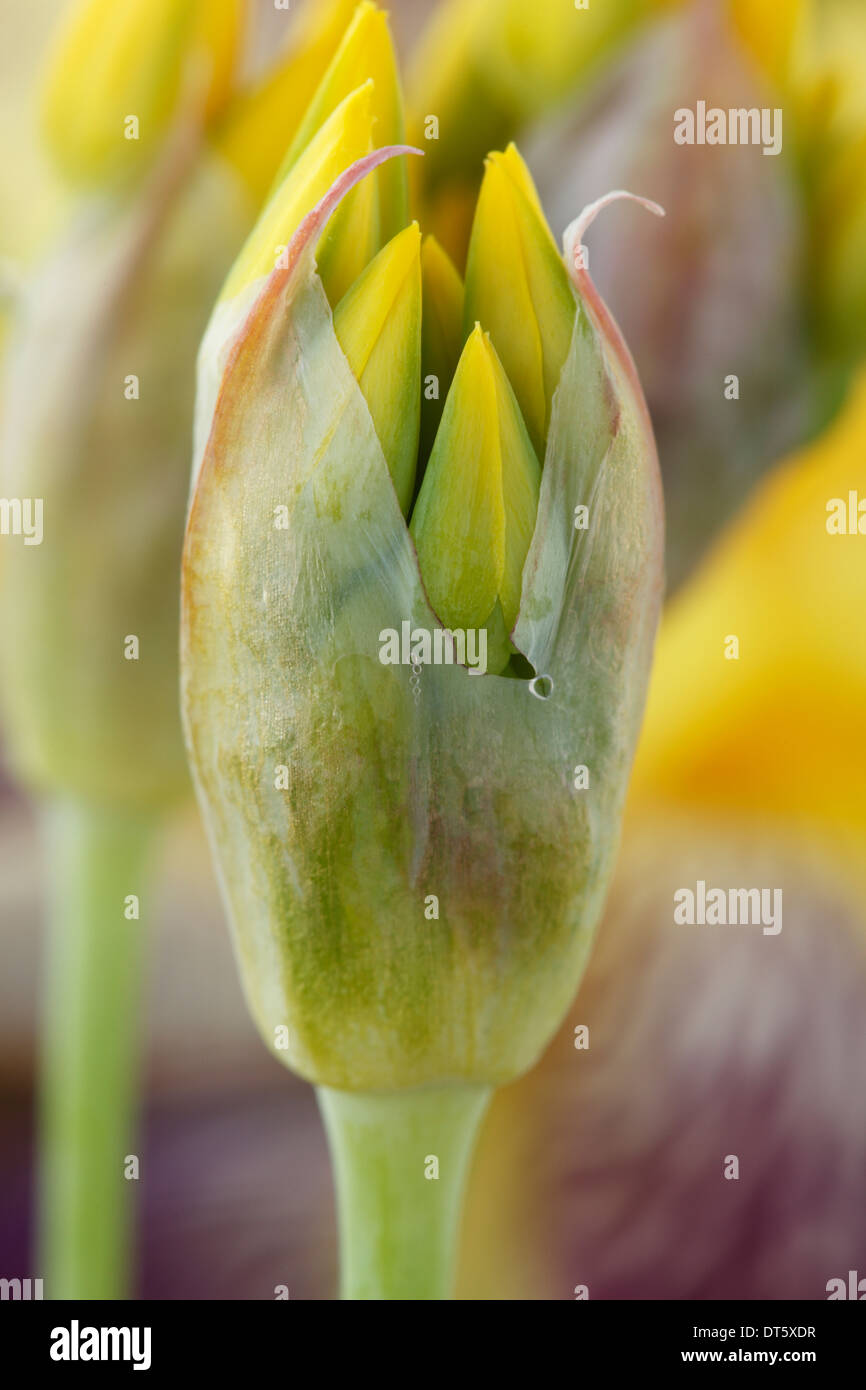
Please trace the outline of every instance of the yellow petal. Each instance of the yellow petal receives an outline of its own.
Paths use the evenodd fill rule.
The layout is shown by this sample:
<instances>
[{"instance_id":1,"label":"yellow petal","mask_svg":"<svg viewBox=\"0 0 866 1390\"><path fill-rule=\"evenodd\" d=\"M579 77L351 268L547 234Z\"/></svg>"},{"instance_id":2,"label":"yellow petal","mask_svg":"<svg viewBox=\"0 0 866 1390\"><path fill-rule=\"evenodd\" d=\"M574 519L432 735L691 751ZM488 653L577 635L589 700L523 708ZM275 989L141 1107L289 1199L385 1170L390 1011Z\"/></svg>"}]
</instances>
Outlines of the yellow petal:
<instances>
[{"instance_id":1,"label":"yellow petal","mask_svg":"<svg viewBox=\"0 0 866 1390\"><path fill-rule=\"evenodd\" d=\"M488 331L516 395L536 452L543 457L554 392L570 345L576 303L565 267L545 219L531 177L513 145L505 154L492 154L488 157L472 234L467 268L464 328L477 320Z\"/></svg>"},{"instance_id":2,"label":"yellow petal","mask_svg":"<svg viewBox=\"0 0 866 1390\"><path fill-rule=\"evenodd\" d=\"M440 620L450 627L480 628L495 620L496 610L506 633L513 626L519 604L522 571L535 523L541 472L511 388L489 338L477 324L462 353L412 519L411 529L430 602Z\"/></svg>"},{"instance_id":3,"label":"yellow petal","mask_svg":"<svg viewBox=\"0 0 866 1390\"><path fill-rule=\"evenodd\" d=\"M497 393L489 343L477 326L462 354L410 526L431 606L447 627L478 628L484 626L498 598L505 564L505 516L502 495Z\"/></svg>"},{"instance_id":4,"label":"yellow petal","mask_svg":"<svg viewBox=\"0 0 866 1390\"><path fill-rule=\"evenodd\" d=\"M408 511L413 491L417 456L420 408L421 318L421 286L420 231L415 223L396 236L375 258L338 305L334 313L334 330L366 399L404 514Z\"/></svg>"},{"instance_id":5,"label":"yellow petal","mask_svg":"<svg viewBox=\"0 0 866 1390\"><path fill-rule=\"evenodd\" d=\"M673 604L662 627L634 783L634 801L640 805L657 799L728 810L733 817L796 822L814 837L847 838L861 859L866 827L866 743L862 735L866 690L866 642L863 635L863 596L866 591L866 534L831 534L829 504L836 498L848 520L851 491L863 505L863 526L866 531L866 372L861 372L844 410L827 432L770 477L704 567ZM726 659L728 639L738 640L738 659Z\"/></svg>"},{"instance_id":6,"label":"yellow petal","mask_svg":"<svg viewBox=\"0 0 866 1390\"><path fill-rule=\"evenodd\" d=\"M402 96L395 53L386 15L368 0L362 0L291 142L278 176L282 178L299 158L320 127L350 92L369 79L374 83L373 114L375 148L404 143L405 131ZM405 227L408 215L408 189L405 157L389 161L372 176L371 183L378 190L381 207L380 216L382 242L387 241Z\"/></svg>"},{"instance_id":7,"label":"yellow petal","mask_svg":"<svg viewBox=\"0 0 866 1390\"><path fill-rule=\"evenodd\" d=\"M321 129L268 203L229 274L221 298L232 298L257 279L270 273L304 217L321 199L337 179L350 165L370 152L372 145L372 82L359 88L344 100ZM327 257L334 258L334 226L342 214L345 226L346 209L358 205L355 194L363 192L365 180L344 202L320 243L320 263L323 247ZM361 260L353 280L369 258L366 244L361 248L348 247L347 258Z\"/></svg>"}]
</instances>

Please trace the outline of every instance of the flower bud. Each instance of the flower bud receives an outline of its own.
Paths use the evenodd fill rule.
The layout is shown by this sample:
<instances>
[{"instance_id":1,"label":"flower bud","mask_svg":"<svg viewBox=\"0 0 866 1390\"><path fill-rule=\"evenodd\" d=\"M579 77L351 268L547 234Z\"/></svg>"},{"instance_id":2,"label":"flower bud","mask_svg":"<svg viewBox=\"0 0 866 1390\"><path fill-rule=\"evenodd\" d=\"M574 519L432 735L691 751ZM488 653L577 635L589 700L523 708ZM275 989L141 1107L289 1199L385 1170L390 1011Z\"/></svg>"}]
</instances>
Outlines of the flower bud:
<instances>
[{"instance_id":1,"label":"flower bud","mask_svg":"<svg viewBox=\"0 0 866 1390\"><path fill-rule=\"evenodd\" d=\"M120 182L149 162L158 149L186 92L201 103L205 117L212 117L226 101L232 86L245 15L245 0L124 0L82 0L72 8L67 22L59 36L47 74L43 98L43 127L46 141L62 174L75 186L92 187Z\"/></svg>"},{"instance_id":2,"label":"flower bud","mask_svg":"<svg viewBox=\"0 0 866 1390\"><path fill-rule=\"evenodd\" d=\"M209 165L190 169L179 187L141 198L102 201L65 231L55 254L35 269L10 335L4 362L4 406L0 439L0 494L39 508L40 534L3 536L0 596L0 688L9 761L16 775L31 791L129 810L153 810L189 792L177 710L177 595L197 345L227 263L241 239L245 208L227 205L225 179Z\"/></svg>"},{"instance_id":3,"label":"flower bud","mask_svg":"<svg viewBox=\"0 0 866 1390\"><path fill-rule=\"evenodd\" d=\"M491 154L487 161L471 238L466 279L464 329L478 320L488 332L514 389L536 451L542 456L549 426L553 396L571 343L576 303L565 267L548 227L529 172L513 144L502 154Z\"/></svg>"},{"instance_id":4,"label":"flower bud","mask_svg":"<svg viewBox=\"0 0 866 1390\"><path fill-rule=\"evenodd\" d=\"M419 450L419 479L429 457L439 426L446 398L458 364L463 343L463 283L451 260L433 236L426 236L422 242L421 257L423 297L422 337L422 368L423 392L421 408L421 436Z\"/></svg>"},{"instance_id":5,"label":"flower bud","mask_svg":"<svg viewBox=\"0 0 866 1390\"><path fill-rule=\"evenodd\" d=\"M414 489L420 418L421 316L422 299L420 250L421 236L415 223L396 236L376 257L344 297L334 312L334 330L367 402L404 514L408 511Z\"/></svg>"},{"instance_id":6,"label":"flower bud","mask_svg":"<svg viewBox=\"0 0 866 1390\"><path fill-rule=\"evenodd\" d=\"M446 629L488 629L487 668L499 672L505 667L510 655L507 637L516 620L520 602L522 573L536 521L541 471L511 387L488 337L477 324L462 354L412 518L411 532L430 605Z\"/></svg>"},{"instance_id":7,"label":"flower bud","mask_svg":"<svg viewBox=\"0 0 866 1390\"><path fill-rule=\"evenodd\" d=\"M361 387L340 346L314 261L324 225L340 200L389 153L380 150L346 173L296 231L285 259L262 285L227 353L204 348L217 382L202 398L204 450L195 470L183 563L182 692L187 743L204 814L220 867L251 1011L273 1054L318 1085L355 1092L504 1082L531 1066L565 1012L581 973L611 871L661 599L662 516L657 464L646 410L627 349L583 270L575 270L576 325L555 395L533 526L535 472L511 392L484 332L473 333L449 397L414 524L427 555L428 576L473 615L490 599L516 617L510 640L537 679L475 677L447 648ZM434 553L434 523L463 527L460 490L497 547L491 566L465 564L467 592L452 536ZM445 448L467 452L461 426L482 454L473 475L489 496L486 509L472 497ZM390 659L401 631L413 654ZM479 419L463 407L474 387Z\"/></svg>"}]
</instances>

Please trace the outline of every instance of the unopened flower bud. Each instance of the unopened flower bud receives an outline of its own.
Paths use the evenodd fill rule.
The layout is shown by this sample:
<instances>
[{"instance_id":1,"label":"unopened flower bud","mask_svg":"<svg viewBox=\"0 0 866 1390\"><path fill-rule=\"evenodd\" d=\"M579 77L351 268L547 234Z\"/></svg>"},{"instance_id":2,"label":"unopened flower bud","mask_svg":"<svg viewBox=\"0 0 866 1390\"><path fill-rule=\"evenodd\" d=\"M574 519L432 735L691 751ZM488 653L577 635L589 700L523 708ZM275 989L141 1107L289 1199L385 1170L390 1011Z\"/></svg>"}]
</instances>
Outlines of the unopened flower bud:
<instances>
[{"instance_id":1,"label":"unopened flower bud","mask_svg":"<svg viewBox=\"0 0 866 1390\"><path fill-rule=\"evenodd\" d=\"M263 1037L278 1058L330 1092L494 1085L516 1076L537 1058L574 995L612 868L661 599L663 530L657 464L647 412L628 351L574 252L586 220L572 228L567 264L573 270L575 326L557 384L541 474L504 368L482 328L471 334L455 377L409 531L369 405L339 341L314 260L326 222L340 200L390 152L380 150L346 172L293 235L286 259L259 287L226 351L206 342L202 358L216 380L202 392L200 440L184 554L182 659L185 729L200 798L221 869L250 1004ZM503 677L466 660L471 633L442 630L448 620L484 624L501 611L503 645L519 654ZM501 272L501 295L511 295L511 265Z\"/></svg>"},{"instance_id":2,"label":"unopened flower bud","mask_svg":"<svg viewBox=\"0 0 866 1390\"><path fill-rule=\"evenodd\" d=\"M211 118L227 100L231 90L243 35L246 0L108 0L81 0L72 9L58 40L48 69L43 98L43 125L46 141L60 170L74 186L93 187L124 181L150 161L159 148L187 91Z\"/></svg>"}]
</instances>

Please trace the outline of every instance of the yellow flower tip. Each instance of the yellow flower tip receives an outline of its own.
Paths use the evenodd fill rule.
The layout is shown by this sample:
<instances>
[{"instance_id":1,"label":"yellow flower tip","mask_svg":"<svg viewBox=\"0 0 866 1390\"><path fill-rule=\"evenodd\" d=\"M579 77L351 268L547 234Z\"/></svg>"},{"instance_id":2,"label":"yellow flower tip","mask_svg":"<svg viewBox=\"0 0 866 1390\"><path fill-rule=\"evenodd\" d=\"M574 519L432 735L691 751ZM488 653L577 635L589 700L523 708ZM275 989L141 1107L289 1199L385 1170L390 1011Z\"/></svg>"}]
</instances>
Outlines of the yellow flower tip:
<instances>
[{"instance_id":1,"label":"yellow flower tip","mask_svg":"<svg viewBox=\"0 0 866 1390\"><path fill-rule=\"evenodd\" d=\"M333 112L269 200L226 280L220 300L232 299L274 269L303 219L316 205L345 170L372 150L373 108L373 83L371 79L351 93ZM347 275L351 267L356 266L354 279L370 258L374 229L371 222L368 178L346 197L319 243L320 272L323 258L332 262L337 252L344 253L340 274Z\"/></svg>"},{"instance_id":2,"label":"yellow flower tip","mask_svg":"<svg viewBox=\"0 0 866 1390\"><path fill-rule=\"evenodd\" d=\"M570 345L577 303L565 267L543 213L533 181L514 144L503 152L492 152L487 159L472 232L467 267L464 319L466 327L478 319L485 325L515 391L535 449L543 457L554 392Z\"/></svg>"},{"instance_id":3,"label":"yellow flower tip","mask_svg":"<svg viewBox=\"0 0 866 1390\"><path fill-rule=\"evenodd\" d=\"M511 180L515 187L535 209L542 227L550 237L551 243L555 245L555 241L549 229L536 186L529 169L519 152L515 143L511 141L503 154L494 154L493 158L500 166Z\"/></svg>"},{"instance_id":4,"label":"yellow flower tip","mask_svg":"<svg viewBox=\"0 0 866 1390\"><path fill-rule=\"evenodd\" d=\"M406 142L403 103L397 60L386 14L367 0L358 7L292 139L278 175L280 181L296 162L322 125L347 95L369 78L374 84L373 120L377 148ZM373 176L381 228L380 246L405 227L408 217L408 177L405 157L391 161Z\"/></svg>"},{"instance_id":5,"label":"yellow flower tip","mask_svg":"<svg viewBox=\"0 0 866 1390\"><path fill-rule=\"evenodd\" d=\"M44 139L61 173L75 186L101 186L121 181L154 157L186 95L192 104L199 95L210 118L224 105L231 91L245 24L246 0L129 0L120 6L113 0L81 0L70 12L57 37L47 65L42 91L41 116Z\"/></svg>"},{"instance_id":6,"label":"yellow flower tip","mask_svg":"<svg viewBox=\"0 0 866 1390\"><path fill-rule=\"evenodd\" d=\"M343 298L334 312L334 331L363 392L404 513L408 510L414 487L420 419L421 318L422 314L421 235L417 223L413 223L383 248Z\"/></svg>"},{"instance_id":7,"label":"yellow flower tip","mask_svg":"<svg viewBox=\"0 0 866 1390\"><path fill-rule=\"evenodd\" d=\"M439 619L449 627L487 628L497 652L488 669L502 670L511 654L506 637L516 621L520 600L523 567L535 525L541 470L512 390L488 333L477 322L464 346L412 519L411 530L429 600Z\"/></svg>"},{"instance_id":8,"label":"yellow flower tip","mask_svg":"<svg viewBox=\"0 0 866 1390\"><path fill-rule=\"evenodd\" d=\"M334 56L356 8L355 0L318 0L301 8L291 31L287 48L278 62L254 88L239 95L226 112L213 140L216 150L240 175L255 202L260 204L274 183L277 171L321 80Z\"/></svg>"}]
</instances>

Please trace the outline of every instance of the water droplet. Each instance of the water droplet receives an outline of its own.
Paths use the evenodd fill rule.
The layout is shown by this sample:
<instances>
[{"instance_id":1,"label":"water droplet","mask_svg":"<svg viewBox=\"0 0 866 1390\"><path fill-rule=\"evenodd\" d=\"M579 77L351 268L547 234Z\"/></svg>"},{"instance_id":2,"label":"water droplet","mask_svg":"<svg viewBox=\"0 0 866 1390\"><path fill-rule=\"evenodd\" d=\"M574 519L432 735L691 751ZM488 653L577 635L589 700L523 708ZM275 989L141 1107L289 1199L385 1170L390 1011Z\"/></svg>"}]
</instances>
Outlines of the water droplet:
<instances>
[{"instance_id":1,"label":"water droplet","mask_svg":"<svg viewBox=\"0 0 866 1390\"><path fill-rule=\"evenodd\" d=\"M529 683L529 690L535 697L541 700L546 700L550 698L554 690L554 683L552 678L548 675L536 675Z\"/></svg>"}]
</instances>

